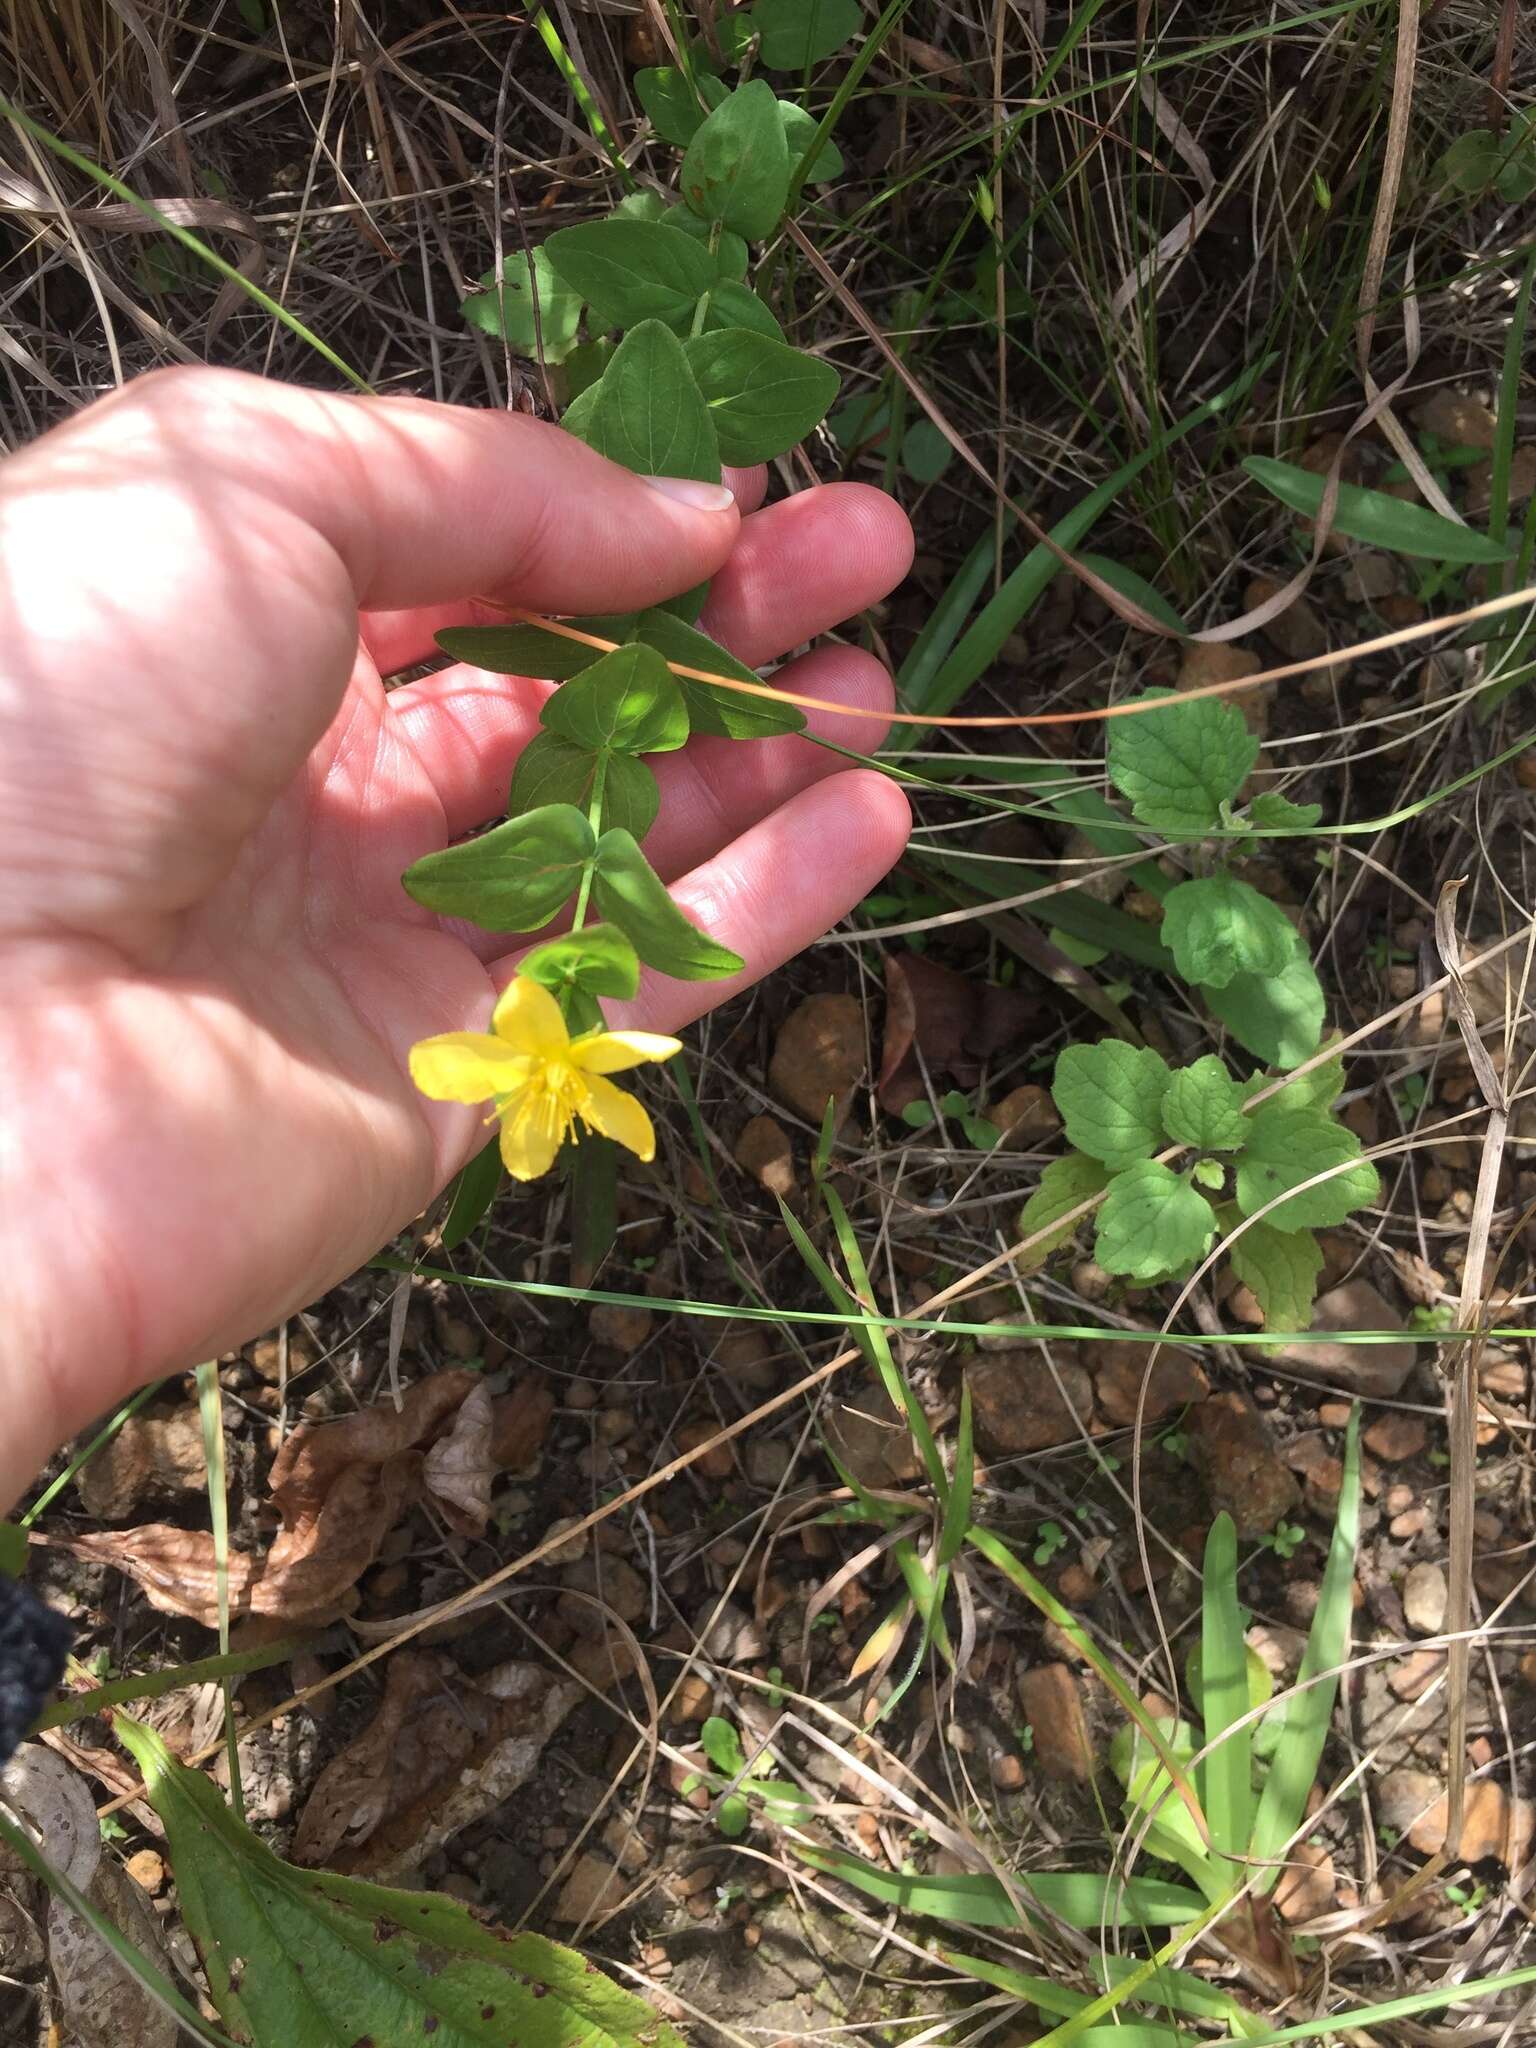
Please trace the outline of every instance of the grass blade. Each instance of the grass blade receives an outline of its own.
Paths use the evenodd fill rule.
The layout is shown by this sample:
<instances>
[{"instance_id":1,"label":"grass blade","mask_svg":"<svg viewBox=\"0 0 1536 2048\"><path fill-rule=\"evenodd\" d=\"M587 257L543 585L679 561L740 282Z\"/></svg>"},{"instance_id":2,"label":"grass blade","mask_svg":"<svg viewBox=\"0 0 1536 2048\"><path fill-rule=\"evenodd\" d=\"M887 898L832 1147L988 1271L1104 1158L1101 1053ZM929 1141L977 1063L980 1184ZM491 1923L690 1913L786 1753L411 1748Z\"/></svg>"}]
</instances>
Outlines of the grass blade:
<instances>
[{"instance_id":1,"label":"grass blade","mask_svg":"<svg viewBox=\"0 0 1536 2048\"><path fill-rule=\"evenodd\" d=\"M1359 1406L1354 1407L1348 1427L1339 1509L1318 1602L1297 1681L1298 1688L1286 1703L1274 1758L1260 1801L1251 1844L1254 1859L1274 1859L1301 1826L1330 1725L1339 1682L1337 1671L1347 1657L1351 1628L1354 1566L1359 1524L1360 1477ZM1277 1863L1254 1879L1256 1892L1261 1895L1273 1888L1283 1867ZM1335 1674L1309 1686L1307 1681L1323 1671Z\"/></svg>"},{"instance_id":2,"label":"grass blade","mask_svg":"<svg viewBox=\"0 0 1536 2048\"><path fill-rule=\"evenodd\" d=\"M1249 1709L1247 1654L1236 1591L1237 1551L1235 1525L1224 1511L1212 1522L1204 1557L1200 1707L1206 1743L1215 1747L1198 1768L1204 1808L1215 1854L1241 1858L1246 1852L1252 1827L1251 1726L1245 1719Z\"/></svg>"},{"instance_id":3,"label":"grass blade","mask_svg":"<svg viewBox=\"0 0 1536 2048\"><path fill-rule=\"evenodd\" d=\"M1020 1926L1018 1910L1001 1880L984 1872L929 1876L884 1870L841 1851L795 1843L796 1854L819 1871L837 1877L885 1905L970 1926L1004 1928ZM1176 1926L1208 1910L1199 1893L1159 1879L1133 1879L1123 1884L1101 1873L1015 1873L1015 1889L1070 1926L1083 1930L1117 1926Z\"/></svg>"}]
</instances>

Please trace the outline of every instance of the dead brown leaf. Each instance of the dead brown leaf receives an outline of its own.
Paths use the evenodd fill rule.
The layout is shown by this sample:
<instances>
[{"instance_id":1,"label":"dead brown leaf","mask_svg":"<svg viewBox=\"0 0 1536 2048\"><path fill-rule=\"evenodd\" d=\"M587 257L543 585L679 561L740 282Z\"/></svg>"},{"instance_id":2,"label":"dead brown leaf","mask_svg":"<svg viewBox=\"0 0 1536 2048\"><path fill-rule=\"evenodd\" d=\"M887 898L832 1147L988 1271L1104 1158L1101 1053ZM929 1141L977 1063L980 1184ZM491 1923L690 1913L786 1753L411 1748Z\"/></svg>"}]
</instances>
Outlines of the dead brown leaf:
<instances>
[{"instance_id":1,"label":"dead brown leaf","mask_svg":"<svg viewBox=\"0 0 1536 2048\"><path fill-rule=\"evenodd\" d=\"M472 1681L446 1655L403 1649L390 1660L381 1708L362 1735L322 1771L299 1822L293 1851L296 1862L369 1878L386 1878L415 1867L453 1834L493 1810L527 1781L546 1741L583 1693L575 1684L557 1680L541 1667L514 1661Z\"/></svg>"},{"instance_id":2,"label":"dead brown leaf","mask_svg":"<svg viewBox=\"0 0 1536 2048\"><path fill-rule=\"evenodd\" d=\"M1034 996L992 986L975 975L959 973L921 954L892 952L886 959L887 1006L878 1093L882 1108L895 1116L924 1093L923 1073L948 1075L962 1090L972 1088L980 1078L983 1060L1013 1040L1040 1012Z\"/></svg>"},{"instance_id":3,"label":"dead brown leaf","mask_svg":"<svg viewBox=\"0 0 1536 2048\"><path fill-rule=\"evenodd\" d=\"M458 1451L458 1479L467 1486L468 1442L473 1434L480 1462L526 1464L531 1460L552 1412L552 1398L536 1377L493 1404L478 1374L447 1370L411 1387L398 1410L388 1401L334 1423L300 1427L282 1448L272 1466L271 1490L285 1526L263 1559L232 1548L227 1562L230 1615L314 1626L349 1609L358 1579L378 1555L384 1537L423 1494L430 1444L478 1390L490 1412L473 1413ZM52 1539L62 1548L126 1571L159 1610L217 1625L217 1566L211 1533L151 1523L137 1529Z\"/></svg>"},{"instance_id":4,"label":"dead brown leaf","mask_svg":"<svg viewBox=\"0 0 1536 2048\"><path fill-rule=\"evenodd\" d=\"M492 1458L493 1404L489 1388L481 1378L464 1399L447 1433L427 1452L423 1464L424 1490L456 1533L473 1538L483 1537L489 1522L491 1485L496 1471Z\"/></svg>"}]
</instances>

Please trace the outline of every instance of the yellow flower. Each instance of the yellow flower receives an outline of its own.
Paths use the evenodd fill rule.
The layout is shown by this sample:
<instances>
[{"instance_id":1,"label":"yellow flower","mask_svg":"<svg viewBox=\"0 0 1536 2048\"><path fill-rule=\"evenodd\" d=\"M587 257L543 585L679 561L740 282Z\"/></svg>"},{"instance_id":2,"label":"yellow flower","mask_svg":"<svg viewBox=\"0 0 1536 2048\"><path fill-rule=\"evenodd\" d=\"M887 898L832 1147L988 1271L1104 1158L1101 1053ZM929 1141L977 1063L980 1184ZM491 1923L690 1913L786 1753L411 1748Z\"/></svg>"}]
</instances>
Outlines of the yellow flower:
<instances>
[{"instance_id":1,"label":"yellow flower","mask_svg":"<svg viewBox=\"0 0 1536 2048\"><path fill-rule=\"evenodd\" d=\"M539 983L519 975L506 987L493 1012L491 1033L457 1032L430 1037L411 1048L410 1071L417 1087L434 1100L476 1103L490 1099L501 1125L500 1151L508 1172L519 1180L533 1180L549 1170L563 1141L577 1125L614 1139L648 1162L655 1153L654 1127L640 1102L602 1077L642 1063L667 1060L681 1048L676 1038L635 1031L592 1031L572 1039L555 997Z\"/></svg>"}]
</instances>

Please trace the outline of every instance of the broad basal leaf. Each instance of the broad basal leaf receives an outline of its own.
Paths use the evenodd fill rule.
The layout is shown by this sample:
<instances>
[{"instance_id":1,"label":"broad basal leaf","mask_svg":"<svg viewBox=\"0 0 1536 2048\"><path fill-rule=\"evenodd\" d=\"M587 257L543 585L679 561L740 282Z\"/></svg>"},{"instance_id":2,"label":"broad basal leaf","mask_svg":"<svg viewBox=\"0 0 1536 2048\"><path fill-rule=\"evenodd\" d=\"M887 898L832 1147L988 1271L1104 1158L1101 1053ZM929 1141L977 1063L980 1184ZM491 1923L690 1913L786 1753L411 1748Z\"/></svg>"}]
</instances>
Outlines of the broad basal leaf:
<instances>
[{"instance_id":1,"label":"broad basal leaf","mask_svg":"<svg viewBox=\"0 0 1536 2048\"><path fill-rule=\"evenodd\" d=\"M684 2048L679 2036L643 2001L609 1981L586 1960L540 1937L482 1926L458 1900L425 1891L399 1891L282 1863L233 1814L210 1781L175 1761L157 1734L120 1714L116 1730L144 1777L149 1797L166 1829L180 1911L203 1961L213 2002L230 2033L261 2048L349 2048L430 2040L434 2048L576 2048Z\"/></svg>"},{"instance_id":2,"label":"broad basal leaf","mask_svg":"<svg viewBox=\"0 0 1536 2048\"><path fill-rule=\"evenodd\" d=\"M1162 1145L1161 1103L1173 1076L1160 1055L1150 1048L1135 1048L1114 1039L1095 1045L1070 1045L1058 1058L1051 1089L1071 1145L1114 1168L1148 1156Z\"/></svg>"},{"instance_id":3,"label":"broad basal leaf","mask_svg":"<svg viewBox=\"0 0 1536 2048\"><path fill-rule=\"evenodd\" d=\"M719 222L750 240L767 238L776 228L787 201L790 164L785 130L772 88L760 79L736 88L708 115L688 145L681 170L680 189L686 205L702 219Z\"/></svg>"},{"instance_id":4,"label":"broad basal leaf","mask_svg":"<svg viewBox=\"0 0 1536 2048\"><path fill-rule=\"evenodd\" d=\"M1319 1044L1326 1010L1325 996L1299 934L1293 934L1293 950L1278 976L1237 975L1224 988L1205 990L1207 1005L1248 1050L1275 1068L1292 1068L1311 1056Z\"/></svg>"},{"instance_id":5,"label":"broad basal leaf","mask_svg":"<svg viewBox=\"0 0 1536 2048\"><path fill-rule=\"evenodd\" d=\"M1278 1230L1266 1221L1251 1224L1231 1240L1229 1255L1236 1277L1250 1289L1263 1313L1266 1330L1289 1331L1309 1328L1318 1277L1324 1262L1317 1240L1309 1229Z\"/></svg>"},{"instance_id":6,"label":"broad basal leaf","mask_svg":"<svg viewBox=\"0 0 1536 2048\"><path fill-rule=\"evenodd\" d=\"M750 739L803 730L806 715L797 707L677 675L694 733L737 739ZM657 609L642 613L636 629L647 645L656 649L670 662L752 683L760 682L755 671L745 666L711 639L668 611Z\"/></svg>"},{"instance_id":7,"label":"broad basal leaf","mask_svg":"<svg viewBox=\"0 0 1536 2048\"><path fill-rule=\"evenodd\" d=\"M706 247L696 239L658 221L614 217L558 230L541 246L561 282L591 305L597 326L629 328L653 318L686 331L698 298L716 278L716 269Z\"/></svg>"},{"instance_id":8,"label":"broad basal leaf","mask_svg":"<svg viewBox=\"0 0 1536 2048\"><path fill-rule=\"evenodd\" d=\"M691 337L684 346L688 363L711 414L724 462L744 466L767 460L794 446L819 422L836 397L840 379L831 365L760 333L738 330Z\"/></svg>"},{"instance_id":9,"label":"broad basal leaf","mask_svg":"<svg viewBox=\"0 0 1536 2048\"><path fill-rule=\"evenodd\" d=\"M460 309L471 325L506 341L510 349L523 356L539 357L551 363L562 363L576 346L582 310L582 296L564 283L555 272L543 247L529 253L519 250L504 258L500 280L494 267L479 280L484 289L466 298Z\"/></svg>"},{"instance_id":10,"label":"broad basal leaf","mask_svg":"<svg viewBox=\"0 0 1536 2048\"><path fill-rule=\"evenodd\" d=\"M1242 1087L1230 1076L1219 1057L1207 1054L1175 1074L1161 1102L1163 1127L1170 1139L1208 1151L1234 1151L1242 1147L1248 1128Z\"/></svg>"},{"instance_id":11,"label":"broad basal leaf","mask_svg":"<svg viewBox=\"0 0 1536 2048\"><path fill-rule=\"evenodd\" d=\"M629 832L615 828L604 832L597 846L593 894L601 915L627 935L644 963L678 979L717 979L738 972L744 964L740 956L702 933L677 906Z\"/></svg>"},{"instance_id":12,"label":"broad basal leaf","mask_svg":"<svg viewBox=\"0 0 1536 2048\"><path fill-rule=\"evenodd\" d=\"M1341 1054L1336 1054L1311 1070L1286 1083L1272 1100L1292 1108L1328 1109L1343 1090L1345 1082L1344 1060ZM1244 1093L1250 1097L1268 1084L1262 1076L1256 1076Z\"/></svg>"},{"instance_id":13,"label":"broad basal leaf","mask_svg":"<svg viewBox=\"0 0 1536 2048\"><path fill-rule=\"evenodd\" d=\"M1130 801L1137 820L1168 836L1197 836L1219 825L1222 804L1234 798L1258 757L1259 743L1235 708L1215 698L1171 702L1163 709L1113 720L1105 760L1112 783ZM1149 690L1136 701L1156 700L1168 693Z\"/></svg>"},{"instance_id":14,"label":"broad basal leaf","mask_svg":"<svg viewBox=\"0 0 1536 2048\"><path fill-rule=\"evenodd\" d=\"M549 922L567 899L595 842L583 812L569 805L557 803L533 810L493 829L477 839L422 858L406 871L402 884L413 899L439 914L466 919L489 931L530 931Z\"/></svg>"},{"instance_id":15,"label":"broad basal leaf","mask_svg":"<svg viewBox=\"0 0 1536 2048\"><path fill-rule=\"evenodd\" d=\"M1223 872L1177 884L1166 896L1160 935L1173 953L1179 973L1189 981L1206 988L1225 988L1239 973L1269 977L1282 972L1294 947L1295 928L1280 908L1253 887Z\"/></svg>"},{"instance_id":16,"label":"broad basal leaf","mask_svg":"<svg viewBox=\"0 0 1536 2048\"><path fill-rule=\"evenodd\" d=\"M856 0L758 0L748 18L761 37L760 61L770 70L801 71L833 54L858 32L864 19Z\"/></svg>"},{"instance_id":17,"label":"broad basal leaf","mask_svg":"<svg viewBox=\"0 0 1536 2048\"><path fill-rule=\"evenodd\" d=\"M1274 1101L1252 1113L1247 1143L1237 1165L1236 1198L1245 1215L1253 1216L1269 1202L1331 1167L1343 1169L1321 1183L1280 1203L1262 1218L1273 1230L1282 1232L1338 1226L1356 1209L1378 1200L1380 1183L1374 1166L1362 1158L1361 1143L1354 1133L1318 1109L1296 1109Z\"/></svg>"},{"instance_id":18,"label":"broad basal leaf","mask_svg":"<svg viewBox=\"0 0 1536 2048\"><path fill-rule=\"evenodd\" d=\"M509 795L508 812L513 817L551 805L573 806L585 817L591 805L600 764L603 770L602 820L605 826L621 827L642 840L656 819L660 798L656 777L643 760L581 745L549 731L540 731L519 756Z\"/></svg>"},{"instance_id":19,"label":"broad basal leaf","mask_svg":"<svg viewBox=\"0 0 1536 2048\"><path fill-rule=\"evenodd\" d=\"M591 390L592 408L582 417L581 436L591 448L637 473L720 481L720 455L710 414L691 374L681 343L660 320L649 319L629 329L599 383Z\"/></svg>"},{"instance_id":20,"label":"broad basal leaf","mask_svg":"<svg viewBox=\"0 0 1536 2048\"><path fill-rule=\"evenodd\" d=\"M1515 552L1515 544L1495 541L1420 504L1400 501L1381 492L1342 483L1338 487L1332 530L1371 546L1439 562L1500 565ZM1326 478L1288 463L1259 455L1245 458L1242 467L1291 510L1315 518L1323 500Z\"/></svg>"},{"instance_id":21,"label":"broad basal leaf","mask_svg":"<svg viewBox=\"0 0 1536 2048\"><path fill-rule=\"evenodd\" d=\"M1105 1271L1143 1282L1152 1282L1193 1263L1207 1251L1215 1229L1215 1215L1205 1197L1176 1172L1154 1160L1143 1159L1113 1175L1099 1213L1094 1255Z\"/></svg>"},{"instance_id":22,"label":"broad basal leaf","mask_svg":"<svg viewBox=\"0 0 1536 2048\"><path fill-rule=\"evenodd\" d=\"M1072 1153L1050 1163L1043 1171L1038 1186L1021 1211L1017 1228L1022 1239L1045 1229L1050 1233L1017 1258L1018 1271L1026 1274L1045 1264L1052 1253L1073 1236L1080 1224L1069 1222L1056 1229L1049 1228L1087 1200L1108 1186L1109 1170L1098 1161L1082 1153Z\"/></svg>"},{"instance_id":23,"label":"broad basal leaf","mask_svg":"<svg viewBox=\"0 0 1536 2048\"><path fill-rule=\"evenodd\" d=\"M544 728L576 744L601 751L633 755L676 750L686 742L690 727L683 697L662 656L650 645L632 644L614 649L564 684L544 704L540 716Z\"/></svg>"}]
</instances>

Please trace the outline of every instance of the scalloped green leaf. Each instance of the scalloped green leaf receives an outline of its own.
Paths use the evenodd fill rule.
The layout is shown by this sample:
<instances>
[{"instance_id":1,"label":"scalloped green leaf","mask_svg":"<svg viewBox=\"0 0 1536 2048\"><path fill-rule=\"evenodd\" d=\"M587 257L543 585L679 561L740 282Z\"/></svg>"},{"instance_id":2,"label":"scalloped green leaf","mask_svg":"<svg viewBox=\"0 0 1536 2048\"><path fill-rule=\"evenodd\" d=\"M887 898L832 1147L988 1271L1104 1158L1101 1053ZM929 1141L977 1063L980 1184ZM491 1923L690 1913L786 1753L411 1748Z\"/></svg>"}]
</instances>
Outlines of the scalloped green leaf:
<instances>
[{"instance_id":1,"label":"scalloped green leaf","mask_svg":"<svg viewBox=\"0 0 1536 2048\"><path fill-rule=\"evenodd\" d=\"M1239 973L1268 977L1282 972L1294 947L1295 928L1280 907L1247 883L1223 871L1177 884L1166 896L1160 933L1184 979L1206 988L1225 988Z\"/></svg>"},{"instance_id":2,"label":"scalloped green leaf","mask_svg":"<svg viewBox=\"0 0 1536 2048\"><path fill-rule=\"evenodd\" d=\"M1339 1169L1328 1179L1279 1203L1262 1218L1273 1231L1282 1232L1334 1227L1359 1208L1377 1201L1380 1190L1376 1168L1363 1158L1361 1145L1354 1133L1318 1108L1295 1108L1277 1101L1263 1105L1250 1116L1248 1139L1237 1166L1236 1197L1245 1216L1254 1216L1270 1202L1330 1168Z\"/></svg>"},{"instance_id":3,"label":"scalloped green leaf","mask_svg":"<svg viewBox=\"0 0 1536 2048\"><path fill-rule=\"evenodd\" d=\"M1168 836L1198 836L1220 825L1222 804L1234 799L1258 757L1259 743L1234 707L1216 698L1169 701L1165 708L1112 721L1105 762L1111 782L1131 804L1137 820ZM1159 690L1142 692L1137 702L1158 701L1169 693Z\"/></svg>"},{"instance_id":4,"label":"scalloped green leaf","mask_svg":"<svg viewBox=\"0 0 1536 2048\"><path fill-rule=\"evenodd\" d=\"M1209 1247L1215 1230L1215 1215L1208 1200L1177 1172L1154 1160L1144 1158L1113 1175L1099 1213L1094 1255L1105 1271L1145 1283L1157 1281L1199 1259Z\"/></svg>"},{"instance_id":5,"label":"scalloped green leaf","mask_svg":"<svg viewBox=\"0 0 1536 2048\"><path fill-rule=\"evenodd\" d=\"M1277 1230L1267 1222L1251 1224L1230 1242L1229 1255L1236 1277L1251 1290L1263 1314L1265 1329L1272 1331L1293 1331L1309 1328L1318 1277L1325 1261L1311 1229Z\"/></svg>"},{"instance_id":6,"label":"scalloped green leaf","mask_svg":"<svg viewBox=\"0 0 1536 2048\"><path fill-rule=\"evenodd\" d=\"M1173 1076L1165 1061L1152 1048L1135 1048L1115 1039L1096 1044L1066 1047L1057 1062L1050 1091L1063 1119L1068 1141L1079 1150L1115 1169L1148 1156L1163 1144L1161 1105Z\"/></svg>"},{"instance_id":7,"label":"scalloped green leaf","mask_svg":"<svg viewBox=\"0 0 1536 2048\"><path fill-rule=\"evenodd\" d=\"M1244 1143L1248 1129L1243 1090L1216 1055L1206 1055L1175 1073L1161 1102L1163 1127L1170 1139L1208 1152L1237 1151Z\"/></svg>"},{"instance_id":8,"label":"scalloped green leaf","mask_svg":"<svg viewBox=\"0 0 1536 2048\"><path fill-rule=\"evenodd\" d=\"M1079 1227L1076 1221L1049 1228L1083 1202L1102 1192L1109 1182L1109 1171L1101 1162L1076 1151L1050 1163L1042 1173L1038 1186L1021 1210L1017 1226L1020 1238L1027 1238L1044 1229L1050 1233L1015 1260L1019 1271L1026 1274L1045 1264L1052 1254L1071 1238Z\"/></svg>"}]
</instances>

